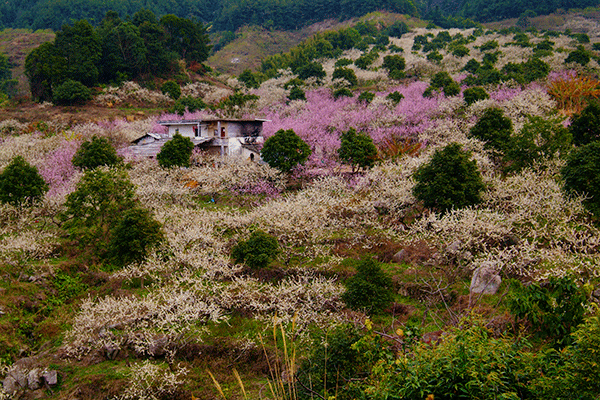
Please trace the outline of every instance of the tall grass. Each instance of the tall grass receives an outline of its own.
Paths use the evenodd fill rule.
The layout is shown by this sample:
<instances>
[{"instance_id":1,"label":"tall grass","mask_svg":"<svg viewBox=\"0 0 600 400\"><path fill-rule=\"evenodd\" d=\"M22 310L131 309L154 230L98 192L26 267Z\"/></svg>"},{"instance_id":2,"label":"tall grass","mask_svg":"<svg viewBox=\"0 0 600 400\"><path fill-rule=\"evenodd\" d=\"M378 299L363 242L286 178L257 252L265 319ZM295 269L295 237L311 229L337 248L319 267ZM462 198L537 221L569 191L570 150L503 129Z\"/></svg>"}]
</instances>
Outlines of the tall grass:
<instances>
[{"instance_id":1,"label":"tall grass","mask_svg":"<svg viewBox=\"0 0 600 400\"><path fill-rule=\"evenodd\" d=\"M282 323L273 323L273 336L274 346L277 350L281 344L283 354L276 350L274 359L270 358L267 349L267 345L263 339L262 335L258 335L268 365L270 377L267 383L272 400L298 400L298 395L295 383L296 379L297 365L297 351L294 339L294 335L296 324L297 314L295 314L292 320L291 329L287 332ZM245 386L237 370L233 368L233 374L245 400L249 399ZM220 384L211 372L207 368L207 372L216 388L220 396L224 399L228 398L225 394Z\"/></svg>"}]
</instances>

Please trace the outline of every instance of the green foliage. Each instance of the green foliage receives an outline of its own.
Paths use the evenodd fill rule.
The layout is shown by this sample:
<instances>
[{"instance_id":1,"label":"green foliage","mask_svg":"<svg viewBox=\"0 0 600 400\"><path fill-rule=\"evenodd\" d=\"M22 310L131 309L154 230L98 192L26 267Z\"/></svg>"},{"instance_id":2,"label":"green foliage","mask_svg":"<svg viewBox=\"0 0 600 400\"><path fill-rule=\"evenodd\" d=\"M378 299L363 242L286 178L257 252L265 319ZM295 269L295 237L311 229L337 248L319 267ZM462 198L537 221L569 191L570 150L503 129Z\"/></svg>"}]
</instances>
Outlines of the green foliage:
<instances>
[{"instance_id":1,"label":"green foliage","mask_svg":"<svg viewBox=\"0 0 600 400\"><path fill-rule=\"evenodd\" d=\"M350 89L343 87L345 88L339 88L333 91L333 95L334 99L338 99L341 97L352 97L355 95L354 94Z\"/></svg>"},{"instance_id":2,"label":"green foliage","mask_svg":"<svg viewBox=\"0 0 600 400\"><path fill-rule=\"evenodd\" d=\"M351 59L345 58L338 58L340 59L336 60L335 65L334 63L335 68L343 67L349 65L353 64L353 62Z\"/></svg>"},{"instance_id":3,"label":"green foliage","mask_svg":"<svg viewBox=\"0 0 600 400\"><path fill-rule=\"evenodd\" d=\"M357 273L345 282L346 290L342 296L342 299L351 309L365 311L375 314L381 313L388 307L394 298L394 293L392 280L382 269L380 264L375 260L371 258L364 258L359 261L356 266Z\"/></svg>"},{"instance_id":4,"label":"green foliage","mask_svg":"<svg viewBox=\"0 0 600 400\"><path fill-rule=\"evenodd\" d=\"M365 366L360 352L352 346L361 339L362 334L352 325L342 325L329 332L323 337L319 337L313 344L309 357L302 361L297 375L300 383L299 388L301 398L310 398L314 391L324 398L328 398L334 394L337 399L352 398L348 386L351 381L362 377L365 373Z\"/></svg>"},{"instance_id":5,"label":"green foliage","mask_svg":"<svg viewBox=\"0 0 600 400\"><path fill-rule=\"evenodd\" d=\"M562 124L561 119L545 119L541 117L529 116L528 121L520 131L512 136L507 149L505 151L505 161L508 165L508 170L518 171L526 167L530 167L541 161L554 158L556 156L562 157L566 156L571 148L571 134Z\"/></svg>"},{"instance_id":6,"label":"green foliage","mask_svg":"<svg viewBox=\"0 0 600 400\"><path fill-rule=\"evenodd\" d=\"M260 83L255 74L254 75L250 69L246 69L238 76L238 80L242 82L249 88L258 88L260 85Z\"/></svg>"},{"instance_id":7,"label":"green foliage","mask_svg":"<svg viewBox=\"0 0 600 400\"><path fill-rule=\"evenodd\" d=\"M587 301L587 295L583 289L578 287L572 277L551 277L548 282L543 284L536 282L523 286L519 281L513 281L510 288L509 306L516 319L526 319L533 329L541 338L554 340L555 345L561 347L571 343L570 332L583 322L583 318Z\"/></svg>"},{"instance_id":8,"label":"green foliage","mask_svg":"<svg viewBox=\"0 0 600 400\"><path fill-rule=\"evenodd\" d=\"M465 65L465 66L463 69L463 70L468 72L475 73L480 69L481 65L478 61L474 59L470 59Z\"/></svg>"},{"instance_id":9,"label":"green foliage","mask_svg":"<svg viewBox=\"0 0 600 400\"><path fill-rule=\"evenodd\" d=\"M384 33L389 36L392 37L400 38L403 34L407 33L410 31L406 23L402 21L396 21L391 25L385 28Z\"/></svg>"},{"instance_id":10,"label":"green foliage","mask_svg":"<svg viewBox=\"0 0 600 400\"><path fill-rule=\"evenodd\" d=\"M56 87L53 91L53 102L58 105L71 105L82 104L88 101L92 98L91 90L80 82L72 80L67 80Z\"/></svg>"},{"instance_id":11,"label":"green foliage","mask_svg":"<svg viewBox=\"0 0 600 400\"><path fill-rule=\"evenodd\" d=\"M341 138L341 144L338 150L339 157L343 162L352 166L353 172L360 169L366 169L373 166L377 159L377 149L373 142L372 138L367 134L363 132L356 132L355 128L351 128L347 131L342 133Z\"/></svg>"},{"instance_id":12,"label":"green foliage","mask_svg":"<svg viewBox=\"0 0 600 400\"><path fill-rule=\"evenodd\" d=\"M36 167L32 166L21 156L15 156L0 174L0 202L17 205L38 200L47 192L48 186L39 173Z\"/></svg>"},{"instance_id":13,"label":"green foliage","mask_svg":"<svg viewBox=\"0 0 600 400\"><path fill-rule=\"evenodd\" d=\"M293 86L290 90L290 94L288 96L288 101L301 100L306 100L305 92L301 88L297 86Z\"/></svg>"},{"instance_id":14,"label":"green foliage","mask_svg":"<svg viewBox=\"0 0 600 400\"><path fill-rule=\"evenodd\" d=\"M372 51L362 54L354 63L358 68L365 69L365 70L377 59L379 55L377 51L372 50Z\"/></svg>"},{"instance_id":15,"label":"green foliage","mask_svg":"<svg viewBox=\"0 0 600 400\"><path fill-rule=\"evenodd\" d=\"M289 172L298 165L304 163L312 153L310 148L292 129L286 130L281 129L266 140L261 151L261 158L270 166L278 169L283 172Z\"/></svg>"},{"instance_id":16,"label":"green foliage","mask_svg":"<svg viewBox=\"0 0 600 400\"><path fill-rule=\"evenodd\" d=\"M349 68L341 67L343 68L336 68L333 73L332 78L333 79L344 79L350 86L354 86L358 85L358 80L353 70Z\"/></svg>"},{"instance_id":17,"label":"green foliage","mask_svg":"<svg viewBox=\"0 0 600 400\"><path fill-rule=\"evenodd\" d=\"M362 102L366 104L370 104L374 99L375 98L375 94L369 91L364 91L359 95L358 100L360 102Z\"/></svg>"},{"instance_id":18,"label":"green foliage","mask_svg":"<svg viewBox=\"0 0 600 400\"><path fill-rule=\"evenodd\" d=\"M591 58L589 53L584 47L580 45L577 49L569 53L569 54L565 60L565 63L577 63L583 66L587 65Z\"/></svg>"},{"instance_id":19,"label":"green foliage","mask_svg":"<svg viewBox=\"0 0 600 400\"><path fill-rule=\"evenodd\" d=\"M587 399L592 399L597 397L600 392L600 382L597 378L600 374L600 333L600 318L597 305L594 315L588 318L573 332L571 338L574 344L567 348L562 352L565 363L563 368L559 372L555 378L555 382L550 383L550 393L548 393L546 398L556 398L565 393L569 393L572 398Z\"/></svg>"},{"instance_id":20,"label":"green foliage","mask_svg":"<svg viewBox=\"0 0 600 400\"><path fill-rule=\"evenodd\" d=\"M419 167L413 176L416 183L413 189L413 193L418 200L422 201L426 207L445 212L453 208L458 209L481 203L481 193L485 188L475 160L470 160L470 153L462 150L461 146L455 142L441 149L436 151L429 162Z\"/></svg>"},{"instance_id":21,"label":"green foliage","mask_svg":"<svg viewBox=\"0 0 600 400\"><path fill-rule=\"evenodd\" d=\"M39 101L50 100L55 97L58 102L73 103L73 96L60 94L56 97L56 92L60 85L68 81L76 81L88 88L99 83L110 83L119 82L125 79L134 79L146 74L161 76L178 73L178 67L175 61L179 57L189 62L203 62L207 57L210 49L208 37L204 26L200 23L166 14L159 22L152 12L147 11L143 14L138 14L134 21L122 21L116 12L108 12L104 18L97 18L102 21L96 29L86 20L78 21L70 25L65 24L57 31L55 40L41 45L27 56L25 70L30 82L32 96Z\"/></svg>"},{"instance_id":22,"label":"green foliage","mask_svg":"<svg viewBox=\"0 0 600 400\"><path fill-rule=\"evenodd\" d=\"M166 81L161 87L161 89L162 93L167 95L170 97L174 100L176 100L180 98L181 94L181 89L179 85L174 81Z\"/></svg>"},{"instance_id":23,"label":"green foliage","mask_svg":"<svg viewBox=\"0 0 600 400\"><path fill-rule=\"evenodd\" d=\"M528 366L531 358L528 353L524 352L522 343L514 343L506 337L494 338L491 331L481 322L463 321L459 327L446 332L436 345L421 342L413 348L410 354L403 354L389 360L382 359L363 388L363 394L368 398L377 400L390 399L495 399L514 400L533 397L527 386L528 381L540 374Z\"/></svg>"},{"instance_id":24,"label":"green foliage","mask_svg":"<svg viewBox=\"0 0 600 400\"><path fill-rule=\"evenodd\" d=\"M580 113L573 116L569 129L573 138L573 143L577 146L581 146L600 139L600 102L596 101L590 101L586 107Z\"/></svg>"},{"instance_id":25,"label":"green foliage","mask_svg":"<svg viewBox=\"0 0 600 400\"><path fill-rule=\"evenodd\" d=\"M461 44L462 45L451 46L450 50L453 55L460 58L464 57L469 55L470 51L467 47Z\"/></svg>"},{"instance_id":26,"label":"green foliage","mask_svg":"<svg viewBox=\"0 0 600 400\"><path fill-rule=\"evenodd\" d=\"M190 159L194 146L193 142L188 138L176 133L173 138L165 143L157 155L157 160L159 165L164 168L179 167L190 167Z\"/></svg>"},{"instance_id":27,"label":"green foliage","mask_svg":"<svg viewBox=\"0 0 600 400\"><path fill-rule=\"evenodd\" d=\"M389 55L384 57L382 68L387 69L388 71L388 76L393 79L399 79L403 78L405 74L404 71L406 64L404 57L397 55Z\"/></svg>"},{"instance_id":28,"label":"green foliage","mask_svg":"<svg viewBox=\"0 0 600 400\"><path fill-rule=\"evenodd\" d=\"M444 95L448 97L458 95L460 92L460 87L450 76L447 72L443 71L442 72L436 73L431 80L430 85L425 91L423 95L425 97L429 97L433 95L434 91L439 90L443 91Z\"/></svg>"},{"instance_id":29,"label":"green foliage","mask_svg":"<svg viewBox=\"0 0 600 400\"><path fill-rule=\"evenodd\" d=\"M314 62L309 62L297 68L296 72L299 79L305 80L311 77L315 78L319 81L326 77L326 73L323 67L320 63Z\"/></svg>"},{"instance_id":30,"label":"green foliage","mask_svg":"<svg viewBox=\"0 0 600 400\"><path fill-rule=\"evenodd\" d=\"M517 64L513 63L508 63L502 68L502 72L507 76L503 79L513 79L518 82L523 84L544 78L548 75L550 68L548 64L535 57L531 57L527 62Z\"/></svg>"},{"instance_id":31,"label":"green foliage","mask_svg":"<svg viewBox=\"0 0 600 400\"><path fill-rule=\"evenodd\" d=\"M507 117L505 117L503 111L498 108L488 108L474 126L469 130L469 136L474 137L485 142L485 148L490 149L497 153L504 151L510 139L513 130L511 120Z\"/></svg>"},{"instance_id":32,"label":"green foliage","mask_svg":"<svg viewBox=\"0 0 600 400\"><path fill-rule=\"evenodd\" d=\"M93 169L102 166L114 166L121 162L121 158L117 154L115 149L107 139L108 138L93 136L91 140L83 142L73 157L72 162L74 166L83 169Z\"/></svg>"},{"instance_id":33,"label":"green foliage","mask_svg":"<svg viewBox=\"0 0 600 400\"><path fill-rule=\"evenodd\" d=\"M386 96L386 99L391 100L394 105L397 105L404 97L405 96L397 91L395 91L390 93Z\"/></svg>"},{"instance_id":34,"label":"green foliage","mask_svg":"<svg viewBox=\"0 0 600 400\"><path fill-rule=\"evenodd\" d=\"M100 255L104 254L106 245L110 237L110 231L125 210L132 208L134 204L134 186L129 180L124 170L120 169L97 168L91 170L87 170L77 185L76 190L68 195L65 204L66 209L62 214L62 218L65 222L63 226L71 238L77 240L80 246L91 244Z\"/></svg>"},{"instance_id":35,"label":"green foliage","mask_svg":"<svg viewBox=\"0 0 600 400\"><path fill-rule=\"evenodd\" d=\"M174 104L169 110L170 112L179 114L179 115L183 116L186 111L191 113L200 110L204 109L207 107L205 103L200 98L196 98L192 96L184 96L176 100Z\"/></svg>"},{"instance_id":36,"label":"green foliage","mask_svg":"<svg viewBox=\"0 0 600 400\"><path fill-rule=\"evenodd\" d=\"M443 59L443 55L436 50L434 50L427 54L427 60L431 61L432 62L439 62Z\"/></svg>"},{"instance_id":37,"label":"green foliage","mask_svg":"<svg viewBox=\"0 0 600 400\"><path fill-rule=\"evenodd\" d=\"M144 209L135 207L125 211L120 219L112 228L110 234L111 237L108 248L108 253L110 258L114 264L123 266L135 262L141 262L147 255L150 249L158 244L163 240L163 236L160 223L153 219L149 211Z\"/></svg>"},{"instance_id":38,"label":"green foliage","mask_svg":"<svg viewBox=\"0 0 600 400\"><path fill-rule=\"evenodd\" d=\"M489 95L484 88L480 87L473 87L466 89L463 93L463 97L466 104L470 105L478 101L488 99Z\"/></svg>"},{"instance_id":39,"label":"green foliage","mask_svg":"<svg viewBox=\"0 0 600 400\"><path fill-rule=\"evenodd\" d=\"M57 305L63 304L76 297L81 295L87 289L87 285L82 282L80 275L73 275L62 272L59 272L53 277L52 284L57 293L53 298L52 302Z\"/></svg>"},{"instance_id":40,"label":"green foliage","mask_svg":"<svg viewBox=\"0 0 600 400\"><path fill-rule=\"evenodd\" d=\"M243 263L253 269L259 269L268 267L269 263L276 258L280 251L279 244L275 237L260 230L257 230L252 233L248 239L239 241L232 249L232 257L236 263L241 264Z\"/></svg>"},{"instance_id":41,"label":"green foliage","mask_svg":"<svg viewBox=\"0 0 600 400\"><path fill-rule=\"evenodd\" d=\"M564 187L567 193L585 195L584 205L596 216L600 216L600 141L595 141L576 149L568 156L566 165L562 168L561 172L564 182Z\"/></svg>"}]
</instances>

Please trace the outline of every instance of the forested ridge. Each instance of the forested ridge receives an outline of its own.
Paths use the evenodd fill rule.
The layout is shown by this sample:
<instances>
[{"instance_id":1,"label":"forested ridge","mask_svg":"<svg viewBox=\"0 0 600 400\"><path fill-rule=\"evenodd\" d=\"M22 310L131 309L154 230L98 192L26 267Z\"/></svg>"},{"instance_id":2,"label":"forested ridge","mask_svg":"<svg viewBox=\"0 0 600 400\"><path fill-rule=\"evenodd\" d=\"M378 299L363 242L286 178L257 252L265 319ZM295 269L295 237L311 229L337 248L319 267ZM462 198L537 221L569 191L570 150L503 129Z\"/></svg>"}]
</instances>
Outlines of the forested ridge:
<instances>
[{"instance_id":1,"label":"forested ridge","mask_svg":"<svg viewBox=\"0 0 600 400\"><path fill-rule=\"evenodd\" d=\"M372 0L368 1L350 0L221 0L214 1L204 0L173 0L169 1L149 0L78 0L74 1L62 0L9 0L0 4L0 22L3 27L41 29L50 28L58 31L62 26L84 18L94 25L99 24L108 11L115 11L122 19L142 9L150 10L159 17L169 14L201 21L206 24L211 24L216 31L233 31L242 26L250 24L272 27L282 29L295 29L310 23L330 18L338 18L343 19L362 15L377 10L383 10L414 15L418 14L416 4L411 0Z\"/></svg>"},{"instance_id":2,"label":"forested ridge","mask_svg":"<svg viewBox=\"0 0 600 400\"><path fill-rule=\"evenodd\" d=\"M0 27L9 28L49 29L57 30L66 25L85 18L93 25L98 25L108 11L115 11L122 19L132 15L141 9L150 10L159 17L170 14L199 21L211 26L216 31L234 31L245 25L254 25L287 30L300 28L308 24L331 18L344 19L360 16L376 10L383 10L416 16L420 15L438 24L448 17L466 18L481 22L518 17L526 11L531 11L537 14L548 14L556 11L597 6L599 0L551 0L537 1L477 0L435 1L413 0L269 0L172 0L168 1L150 0L8 0L0 4Z\"/></svg>"}]
</instances>

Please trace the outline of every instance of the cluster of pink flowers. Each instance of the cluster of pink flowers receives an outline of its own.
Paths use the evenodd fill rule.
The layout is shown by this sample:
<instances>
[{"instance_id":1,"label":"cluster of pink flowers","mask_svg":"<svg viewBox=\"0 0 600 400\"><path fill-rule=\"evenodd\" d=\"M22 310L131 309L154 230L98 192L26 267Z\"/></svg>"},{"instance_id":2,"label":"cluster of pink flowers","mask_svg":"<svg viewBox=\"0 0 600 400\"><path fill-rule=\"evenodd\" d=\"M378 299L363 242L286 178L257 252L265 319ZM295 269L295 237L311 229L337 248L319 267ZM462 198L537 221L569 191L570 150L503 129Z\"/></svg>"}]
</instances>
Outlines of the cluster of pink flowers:
<instances>
[{"instance_id":1,"label":"cluster of pink flowers","mask_svg":"<svg viewBox=\"0 0 600 400\"><path fill-rule=\"evenodd\" d=\"M48 196L58 196L63 195L73 190L71 179L76 171L72 163L72 159L80 144L78 141L72 141L64 140L62 144L55 150L49 154L38 167L39 172L49 186Z\"/></svg>"}]
</instances>

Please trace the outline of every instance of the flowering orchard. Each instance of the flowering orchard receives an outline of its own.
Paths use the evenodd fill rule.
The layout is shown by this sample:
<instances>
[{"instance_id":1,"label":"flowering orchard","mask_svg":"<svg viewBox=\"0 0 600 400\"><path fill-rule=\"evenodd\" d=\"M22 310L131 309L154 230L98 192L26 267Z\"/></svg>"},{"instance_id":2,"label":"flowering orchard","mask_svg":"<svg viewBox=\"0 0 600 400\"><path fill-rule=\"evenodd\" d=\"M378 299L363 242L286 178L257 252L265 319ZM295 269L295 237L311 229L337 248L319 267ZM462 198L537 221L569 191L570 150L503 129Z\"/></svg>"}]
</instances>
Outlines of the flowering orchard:
<instances>
[{"instance_id":1,"label":"flowering orchard","mask_svg":"<svg viewBox=\"0 0 600 400\"><path fill-rule=\"evenodd\" d=\"M202 341L233 320L246 319L297 327L300 340L309 343L311 328L324 329L345 322L364 323L366 314L348 311L342 299L344 277L350 274L345 260L369 253L388 264L396 283L396 302L420 303L425 293L442 293L441 285L453 285L456 296L467 293L472 270L491 263L501 277L540 281L550 276L570 276L596 285L600 276L600 233L596 220L582 205L583 196L565 196L560 175L564 160L557 157L543 160L519 172L507 173L498 157L468 133L487 108L499 108L518 133L531 117L558 118L566 127L577 99L558 96L556 89L570 80L594 81L598 66L594 60L585 68L563 62L575 45L565 34L552 39L561 50L540 58L554 70L548 77L524 84L511 79L482 85L489 96L468 106L462 97L469 74L462 70L470 58L483 63L486 43L497 41L498 57L496 68L527 61L541 40L541 34L526 33L532 47L517 46L510 35L453 29L448 33L466 38L470 57L455 57L448 49L439 49L442 61L430 61L424 51L412 49L417 35L438 35L440 30L419 29L392 40L406 60L406 79L392 81L380 67L386 50L365 70L350 64L360 82L351 97L334 98L333 92L341 83L331 79L335 60L321 60L328 75L322 82L304 81L305 99L288 101L286 83L295 76L288 69L249 92L260 97L233 110L240 115L267 119L263 130L267 139L280 130L292 129L313 151L307 162L287 175L265 164L236 159L225 159L194 152L190 168L161 169L154 159L135 159L127 149L127 143L147 132L163 132L158 119L201 118L224 114L220 108L179 115L165 114L136 122L116 121L52 127L44 131L11 120L0 123L0 171L17 155L34 165L50 187L44 199L27 208L0 204L0 263L16 281L27 275L33 283L52 288L41 306L48 316L61 307L71 307L60 350L69 360L95 356L110 360L120 352L142 359L164 357L172 368L171 373L146 361L130 366L129 385L120 398L143 398L143 383L133 372L137 369L155 380L153 392L172 394L190 375L189 368L174 366L186 345ZM136 186L135 204L148 210L162 226L165 241L142 261L117 269L103 264L94 255L65 240L61 219L67 195L74 190L83 174L70 161L82 142L94 136L106 137L126 159L128 179ZM438 213L427 209L413 196L415 170L429 161L435 151L451 143L459 143L476 163L485 186L479 205ZM258 229L276 237L282 252L268 270L256 272L234 262L230 256L232 248ZM352 128L369 135L378 149L378 162L362 174L350 174L339 158L340 135ZM440 303L451 297L430 296L416 309L414 319L422 320L429 330L444 329L462 309ZM94 100L97 104L132 102L170 104L169 98L127 82L120 88L108 89ZM445 69L460 86L459 94L448 97L439 92L423 97L433 75ZM182 91L214 105L233 92L203 84L189 84ZM402 249L408 253L419 246L423 249L421 261L391 262L393 254ZM63 269L76 275L68 288L56 278ZM258 344L257 334L247 331L240 343ZM369 102L358 100L358 92L369 90L376 96ZM362 53L354 48L341 55L355 61ZM79 257L74 264L63 264L64 255ZM389 314L390 326L404 323Z\"/></svg>"}]
</instances>

